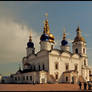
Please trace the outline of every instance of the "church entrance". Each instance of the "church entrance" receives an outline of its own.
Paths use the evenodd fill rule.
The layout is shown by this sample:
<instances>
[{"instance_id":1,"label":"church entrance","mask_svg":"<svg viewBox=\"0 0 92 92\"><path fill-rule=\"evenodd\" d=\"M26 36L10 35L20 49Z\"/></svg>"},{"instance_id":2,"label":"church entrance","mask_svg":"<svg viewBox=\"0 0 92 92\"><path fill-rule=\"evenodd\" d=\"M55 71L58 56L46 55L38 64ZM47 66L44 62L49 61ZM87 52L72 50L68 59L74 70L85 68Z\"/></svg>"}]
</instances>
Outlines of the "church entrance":
<instances>
[{"instance_id":1,"label":"church entrance","mask_svg":"<svg viewBox=\"0 0 92 92\"><path fill-rule=\"evenodd\" d=\"M45 83L45 78L42 78L42 83Z\"/></svg>"},{"instance_id":2,"label":"church entrance","mask_svg":"<svg viewBox=\"0 0 92 92\"><path fill-rule=\"evenodd\" d=\"M74 85L74 77L72 77L72 82Z\"/></svg>"}]
</instances>

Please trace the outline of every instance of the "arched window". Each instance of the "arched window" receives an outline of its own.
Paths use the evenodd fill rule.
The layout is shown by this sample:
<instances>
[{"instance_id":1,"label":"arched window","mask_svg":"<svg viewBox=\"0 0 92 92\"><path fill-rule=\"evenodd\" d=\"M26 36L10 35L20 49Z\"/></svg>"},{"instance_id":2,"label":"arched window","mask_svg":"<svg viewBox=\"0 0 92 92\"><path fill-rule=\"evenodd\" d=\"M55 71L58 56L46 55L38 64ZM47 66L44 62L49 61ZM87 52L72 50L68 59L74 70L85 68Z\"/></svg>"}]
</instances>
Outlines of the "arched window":
<instances>
[{"instance_id":1,"label":"arched window","mask_svg":"<svg viewBox=\"0 0 92 92\"><path fill-rule=\"evenodd\" d=\"M53 45L51 45L51 49L53 49Z\"/></svg>"},{"instance_id":2,"label":"arched window","mask_svg":"<svg viewBox=\"0 0 92 92\"><path fill-rule=\"evenodd\" d=\"M26 76L26 80L28 80L28 76Z\"/></svg>"},{"instance_id":3,"label":"arched window","mask_svg":"<svg viewBox=\"0 0 92 92\"><path fill-rule=\"evenodd\" d=\"M57 72L55 76L56 78L57 80L58 78L58 74Z\"/></svg>"},{"instance_id":4,"label":"arched window","mask_svg":"<svg viewBox=\"0 0 92 92\"><path fill-rule=\"evenodd\" d=\"M66 82L68 82L68 77L66 77Z\"/></svg>"},{"instance_id":5,"label":"arched window","mask_svg":"<svg viewBox=\"0 0 92 92\"><path fill-rule=\"evenodd\" d=\"M76 53L78 54L78 49L76 47L75 52Z\"/></svg>"},{"instance_id":6,"label":"arched window","mask_svg":"<svg viewBox=\"0 0 92 92\"><path fill-rule=\"evenodd\" d=\"M69 70L69 64L67 62L65 65L66 70Z\"/></svg>"},{"instance_id":7,"label":"arched window","mask_svg":"<svg viewBox=\"0 0 92 92\"><path fill-rule=\"evenodd\" d=\"M34 72L36 69L34 64L34 66Z\"/></svg>"},{"instance_id":8,"label":"arched window","mask_svg":"<svg viewBox=\"0 0 92 92\"><path fill-rule=\"evenodd\" d=\"M55 69L58 69L58 63L55 63Z\"/></svg>"},{"instance_id":9,"label":"arched window","mask_svg":"<svg viewBox=\"0 0 92 92\"><path fill-rule=\"evenodd\" d=\"M85 55L85 48L83 48L83 52Z\"/></svg>"},{"instance_id":10,"label":"arched window","mask_svg":"<svg viewBox=\"0 0 92 92\"><path fill-rule=\"evenodd\" d=\"M39 72L40 70L40 64L39 66Z\"/></svg>"},{"instance_id":11,"label":"arched window","mask_svg":"<svg viewBox=\"0 0 92 92\"><path fill-rule=\"evenodd\" d=\"M45 70L45 65L43 63L43 70Z\"/></svg>"},{"instance_id":12,"label":"arched window","mask_svg":"<svg viewBox=\"0 0 92 92\"><path fill-rule=\"evenodd\" d=\"M84 64L86 67L86 60L84 60Z\"/></svg>"},{"instance_id":13,"label":"arched window","mask_svg":"<svg viewBox=\"0 0 92 92\"><path fill-rule=\"evenodd\" d=\"M32 65L30 65L30 69L32 70Z\"/></svg>"},{"instance_id":14,"label":"arched window","mask_svg":"<svg viewBox=\"0 0 92 92\"><path fill-rule=\"evenodd\" d=\"M77 72L78 67L77 63L76 65L75 63L75 69Z\"/></svg>"}]
</instances>

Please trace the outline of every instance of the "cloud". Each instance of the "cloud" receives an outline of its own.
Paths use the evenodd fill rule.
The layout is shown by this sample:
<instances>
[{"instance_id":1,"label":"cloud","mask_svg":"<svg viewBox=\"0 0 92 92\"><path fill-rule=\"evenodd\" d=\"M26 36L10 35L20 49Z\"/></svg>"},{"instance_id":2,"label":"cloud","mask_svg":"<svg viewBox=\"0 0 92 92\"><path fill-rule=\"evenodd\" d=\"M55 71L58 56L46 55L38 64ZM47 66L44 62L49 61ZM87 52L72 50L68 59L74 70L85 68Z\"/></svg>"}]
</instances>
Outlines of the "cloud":
<instances>
[{"instance_id":1,"label":"cloud","mask_svg":"<svg viewBox=\"0 0 92 92\"><path fill-rule=\"evenodd\" d=\"M32 29L30 29L26 26L28 25L20 24L10 19L2 18L4 19L0 19L0 63L8 62L21 61L24 56L26 56L26 45L29 39L30 31L32 32L32 37L35 44L36 51L39 50L39 41L40 35Z\"/></svg>"}]
</instances>

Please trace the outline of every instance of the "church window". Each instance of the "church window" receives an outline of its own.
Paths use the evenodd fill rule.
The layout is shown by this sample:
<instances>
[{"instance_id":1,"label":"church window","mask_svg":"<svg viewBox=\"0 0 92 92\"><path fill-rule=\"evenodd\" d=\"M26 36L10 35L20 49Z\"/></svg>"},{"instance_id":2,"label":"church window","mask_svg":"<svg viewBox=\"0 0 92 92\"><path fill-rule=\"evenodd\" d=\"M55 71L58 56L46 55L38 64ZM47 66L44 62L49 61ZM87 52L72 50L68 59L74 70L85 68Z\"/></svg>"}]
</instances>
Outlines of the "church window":
<instances>
[{"instance_id":1,"label":"church window","mask_svg":"<svg viewBox=\"0 0 92 92\"><path fill-rule=\"evenodd\" d=\"M69 64L66 64L66 70L69 70Z\"/></svg>"},{"instance_id":2,"label":"church window","mask_svg":"<svg viewBox=\"0 0 92 92\"><path fill-rule=\"evenodd\" d=\"M84 60L84 65L86 65L86 60Z\"/></svg>"},{"instance_id":3,"label":"church window","mask_svg":"<svg viewBox=\"0 0 92 92\"><path fill-rule=\"evenodd\" d=\"M32 80L32 76L30 76L30 80Z\"/></svg>"},{"instance_id":4,"label":"church window","mask_svg":"<svg viewBox=\"0 0 92 92\"><path fill-rule=\"evenodd\" d=\"M26 76L26 80L28 80L28 76Z\"/></svg>"},{"instance_id":5,"label":"church window","mask_svg":"<svg viewBox=\"0 0 92 92\"><path fill-rule=\"evenodd\" d=\"M75 66L75 70L77 71L78 67L77 63Z\"/></svg>"},{"instance_id":6,"label":"church window","mask_svg":"<svg viewBox=\"0 0 92 92\"><path fill-rule=\"evenodd\" d=\"M25 76L23 76L23 80L25 80Z\"/></svg>"},{"instance_id":7,"label":"church window","mask_svg":"<svg viewBox=\"0 0 92 92\"><path fill-rule=\"evenodd\" d=\"M34 64L34 66L34 72L36 69Z\"/></svg>"},{"instance_id":8,"label":"church window","mask_svg":"<svg viewBox=\"0 0 92 92\"><path fill-rule=\"evenodd\" d=\"M76 53L78 54L78 49L76 47L75 52Z\"/></svg>"},{"instance_id":9,"label":"church window","mask_svg":"<svg viewBox=\"0 0 92 92\"><path fill-rule=\"evenodd\" d=\"M58 69L58 63L55 63L55 69Z\"/></svg>"},{"instance_id":10,"label":"church window","mask_svg":"<svg viewBox=\"0 0 92 92\"><path fill-rule=\"evenodd\" d=\"M15 77L15 80L17 80L17 77Z\"/></svg>"},{"instance_id":11,"label":"church window","mask_svg":"<svg viewBox=\"0 0 92 92\"><path fill-rule=\"evenodd\" d=\"M83 48L83 53L85 53L85 48Z\"/></svg>"},{"instance_id":12,"label":"church window","mask_svg":"<svg viewBox=\"0 0 92 92\"><path fill-rule=\"evenodd\" d=\"M53 49L53 45L51 45L51 49Z\"/></svg>"},{"instance_id":13,"label":"church window","mask_svg":"<svg viewBox=\"0 0 92 92\"><path fill-rule=\"evenodd\" d=\"M58 72L55 77L56 77L57 80L58 78Z\"/></svg>"},{"instance_id":14,"label":"church window","mask_svg":"<svg viewBox=\"0 0 92 92\"><path fill-rule=\"evenodd\" d=\"M32 70L32 65L30 65L30 69Z\"/></svg>"},{"instance_id":15,"label":"church window","mask_svg":"<svg viewBox=\"0 0 92 92\"><path fill-rule=\"evenodd\" d=\"M68 82L68 77L66 77L66 82Z\"/></svg>"},{"instance_id":16,"label":"church window","mask_svg":"<svg viewBox=\"0 0 92 92\"><path fill-rule=\"evenodd\" d=\"M39 71L40 69L40 64L39 66Z\"/></svg>"},{"instance_id":17,"label":"church window","mask_svg":"<svg viewBox=\"0 0 92 92\"><path fill-rule=\"evenodd\" d=\"M18 80L20 80L20 77L18 75Z\"/></svg>"},{"instance_id":18,"label":"church window","mask_svg":"<svg viewBox=\"0 0 92 92\"><path fill-rule=\"evenodd\" d=\"M43 65L43 71L45 68L44 63Z\"/></svg>"}]
</instances>

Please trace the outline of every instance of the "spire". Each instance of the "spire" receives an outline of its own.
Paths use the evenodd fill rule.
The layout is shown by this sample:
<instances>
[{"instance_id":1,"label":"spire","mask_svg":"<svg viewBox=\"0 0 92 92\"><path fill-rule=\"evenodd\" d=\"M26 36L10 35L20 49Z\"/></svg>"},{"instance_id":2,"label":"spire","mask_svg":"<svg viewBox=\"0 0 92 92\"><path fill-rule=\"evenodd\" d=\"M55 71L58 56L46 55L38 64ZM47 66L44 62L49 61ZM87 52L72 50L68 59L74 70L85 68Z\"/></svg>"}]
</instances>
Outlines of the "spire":
<instances>
[{"instance_id":1,"label":"spire","mask_svg":"<svg viewBox=\"0 0 92 92\"><path fill-rule=\"evenodd\" d=\"M78 25L77 31L76 29L77 35L79 38L81 35L80 25L79 27Z\"/></svg>"},{"instance_id":2,"label":"spire","mask_svg":"<svg viewBox=\"0 0 92 92\"><path fill-rule=\"evenodd\" d=\"M76 30L77 34L75 38L74 37L74 42L83 41L81 42L86 42L84 38L82 37L80 27L78 26Z\"/></svg>"},{"instance_id":3,"label":"spire","mask_svg":"<svg viewBox=\"0 0 92 92\"><path fill-rule=\"evenodd\" d=\"M53 34L50 33L50 31L48 21L48 13L45 14L44 29L42 36L41 34L40 40L43 41L48 41L52 43L54 43L54 38Z\"/></svg>"},{"instance_id":4,"label":"spire","mask_svg":"<svg viewBox=\"0 0 92 92\"><path fill-rule=\"evenodd\" d=\"M63 38L64 41L66 37L66 35L65 31L66 31L64 27Z\"/></svg>"},{"instance_id":5,"label":"spire","mask_svg":"<svg viewBox=\"0 0 92 92\"><path fill-rule=\"evenodd\" d=\"M65 46L69 43L68 42L66 39L66 35L65 31L66 31L64 27L63 38L61 42L61 45L64 46Z\"/></svg>"},{"instance_id":6,"label":"spire","mask_svg":"<svg viewBox=\"0 0 92 92\"><path fill-rule=\"evenodd\" d=\"M30 33L29 40L28 44L27 42L27 47L30 48L34 48L34 43L32 41L32 33Z\"/></svg>"},{"instance_id":7,"label":"spire","mask_svg":"<svg viewBox=\"0 0 92 92\"><path fill-rule=\"evenodd\" d=\"M30 32L29 41L30 42L32 42L32 32Z\"/></svg>"},{"instance_id":8,"label":"spire","mask_svg":"<svg viewBox=\"0 0 92 92\"><path fill-rule=\"evenodd\" d=\"M44 33L45 33L49 34L50 32L48 21L48 13L46 13L45 16L46 18L44 22Z\"/></svg>"}]
</instances>

